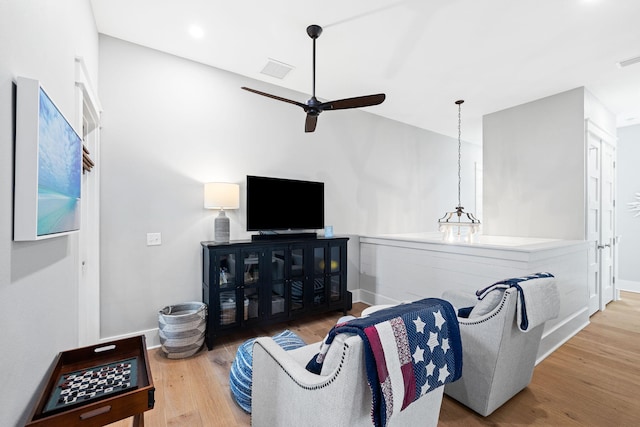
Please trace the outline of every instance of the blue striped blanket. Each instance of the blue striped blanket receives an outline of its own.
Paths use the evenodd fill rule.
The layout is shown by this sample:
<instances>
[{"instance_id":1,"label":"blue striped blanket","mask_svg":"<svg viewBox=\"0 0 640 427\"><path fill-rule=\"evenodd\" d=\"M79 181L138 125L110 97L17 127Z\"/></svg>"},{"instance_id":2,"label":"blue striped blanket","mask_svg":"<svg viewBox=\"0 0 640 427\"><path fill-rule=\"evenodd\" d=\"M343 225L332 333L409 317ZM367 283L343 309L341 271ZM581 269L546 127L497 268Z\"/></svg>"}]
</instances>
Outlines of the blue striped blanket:
<instances>
[{"instance_id":1,"label":"blue striped blanket","mask_svg":"<svg viewBox=\"0 0 640 427\"><path fill-rule=\"evenodd\" d=\"M340 333L358 334L364 341L365 361L368 381L372 391L372 420L376 426L385 426L393 413L401 411L423 395L446 383L452 382L460 378L462 370L462 350L457 318L454 310L449 302L434 297L407 304L403 304L375 312L365 318L358 318L333 326L319 352L306 367L311 372L320 373L324 356L336 335Z\"/></svg>"},{"instance_id":2,"label":"blue striped blanket","mask_svg":"<svg viewBox=\"0 0 640 427\"><path fill-rule=\"evenodd\" d=\"M547 272L541 272L526 276L507 279L497 282L483 289L476 291L477 298L482 299L489 293L495 290L504 290L512 287L517 289L518 295L516 310L518 327L523 333L533 329L549 320L557 317L559 313L560 303L560 298L554 275Z\"/></svg>"}]
</instances>

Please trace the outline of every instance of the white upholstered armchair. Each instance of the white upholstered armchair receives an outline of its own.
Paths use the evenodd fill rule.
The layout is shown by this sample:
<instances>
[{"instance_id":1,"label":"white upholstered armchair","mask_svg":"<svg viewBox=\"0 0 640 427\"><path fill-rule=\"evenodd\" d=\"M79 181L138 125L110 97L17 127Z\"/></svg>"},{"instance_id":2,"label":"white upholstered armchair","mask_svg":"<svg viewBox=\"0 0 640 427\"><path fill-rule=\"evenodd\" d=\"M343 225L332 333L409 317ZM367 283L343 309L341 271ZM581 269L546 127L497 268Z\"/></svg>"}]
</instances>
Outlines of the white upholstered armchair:
<instances>
[{"instance_id":1,"label":"white upholstered armchair","mask_svg":"<svg viewBox=\"0 0 640 427\"><path fill-rule=\"evenodd\" d=\"M320 342L294 350L284 351L270 338L256 338L253 350L252 427L301 426L335 427L342 426L371 426L371 391L367 381L362 339L357 335L339 334L335 339L327 355L320 376L305 370L306 365L319 350ZM427 394L391 418L389 426L437 426L444 385Z\"/></svg>"},{"instance_id":2,"label":"white upholstered armchair","mask_svg":"<svg viewBox=\"0 0 640 427\"><path fill-rule=\"evenodd\" d=\"M524 332L519 329L517 311L519 292L516 287L499 290L480 304L475 295L465 295L455 292L444 292L443 299L449 300L455 308L477 306L468 318L458 318L463 350L463 363L461 380L445 385L445 394L453 398L483 416L489 415L530 383L543 330L545 321L557 316L559 305L559 298L554 277L537 279L536 293L528 298L529 311L536 310L539 305L543 306L542 315L537 317L534 323Z\"/></svg>"}]
</instances>

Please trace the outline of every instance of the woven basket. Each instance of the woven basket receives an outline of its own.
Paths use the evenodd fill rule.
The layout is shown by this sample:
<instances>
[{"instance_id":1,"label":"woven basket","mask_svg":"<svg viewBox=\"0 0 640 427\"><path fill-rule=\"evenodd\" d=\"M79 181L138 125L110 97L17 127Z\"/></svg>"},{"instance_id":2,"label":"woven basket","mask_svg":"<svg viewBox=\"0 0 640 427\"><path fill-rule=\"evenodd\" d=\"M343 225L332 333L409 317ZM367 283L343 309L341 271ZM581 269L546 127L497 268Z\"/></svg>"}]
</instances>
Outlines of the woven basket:
<instances>
[{"instance_id":1,"label":"woven basket","mask_svg":"<svg viewBox=\"0 0 640 427\"><path fill-rule=\"evenodd\" d=\"M188 357L198 352L203 345L206 326L206 319L207 315L206 304L199 302L188 302L180 304L168 306L159 311L159 333L162 350L168 358L174 359Z\"/></svg>"}]
</instances>

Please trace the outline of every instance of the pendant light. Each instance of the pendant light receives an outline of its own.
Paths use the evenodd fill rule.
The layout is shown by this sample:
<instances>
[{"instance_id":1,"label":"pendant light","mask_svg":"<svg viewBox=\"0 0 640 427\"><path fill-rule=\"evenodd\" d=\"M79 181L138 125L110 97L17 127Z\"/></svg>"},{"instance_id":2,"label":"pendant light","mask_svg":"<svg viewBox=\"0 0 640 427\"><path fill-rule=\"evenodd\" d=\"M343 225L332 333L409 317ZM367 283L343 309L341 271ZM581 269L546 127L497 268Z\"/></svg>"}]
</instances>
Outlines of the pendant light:
<instances>
[{"instance_id":1,"label":"pendant light","mask_svg":"<svg viewBox=\"0 0 640 427\"><path fill-rule=\"evenodd\" d=\"M458 204L454 211L446 213L443 217L438 220L439 227L439 231L443 232L443 240L449 242L460 242L471 243L475 241L479 233L480 221L471 213L464 212L464 209L461 204L461 106L464 100L459 100L454 103L458 105Z\"/></svg>"}]
</instances>

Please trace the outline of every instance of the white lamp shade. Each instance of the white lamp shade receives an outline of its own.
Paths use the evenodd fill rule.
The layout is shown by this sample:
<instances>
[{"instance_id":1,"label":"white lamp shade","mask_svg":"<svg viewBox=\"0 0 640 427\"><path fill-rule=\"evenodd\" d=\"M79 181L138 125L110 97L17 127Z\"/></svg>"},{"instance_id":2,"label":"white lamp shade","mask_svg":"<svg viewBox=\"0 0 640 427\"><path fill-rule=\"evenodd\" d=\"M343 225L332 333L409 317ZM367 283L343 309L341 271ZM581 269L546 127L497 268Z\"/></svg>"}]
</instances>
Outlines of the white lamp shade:
<instances>
[{"instance_id":1,"label":"white lamp shade","mask_svg":"<svg viewBox=\"0 0 640 427\"><path fill-rule=\"evenodd\" d=\"M205 183L204 190L204 208L209 209L239 209L239 184L212 182L210 183Z\"/></svg>"}]
</instances>

